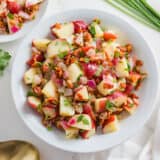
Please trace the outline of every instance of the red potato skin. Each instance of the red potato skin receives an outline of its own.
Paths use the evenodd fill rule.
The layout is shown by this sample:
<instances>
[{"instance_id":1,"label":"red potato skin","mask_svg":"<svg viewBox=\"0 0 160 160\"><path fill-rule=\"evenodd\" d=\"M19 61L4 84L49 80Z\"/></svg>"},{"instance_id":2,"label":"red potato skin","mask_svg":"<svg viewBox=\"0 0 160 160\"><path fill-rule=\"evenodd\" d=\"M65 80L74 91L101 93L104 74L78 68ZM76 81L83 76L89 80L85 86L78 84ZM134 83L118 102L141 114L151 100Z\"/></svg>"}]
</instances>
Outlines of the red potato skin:
<instances>
[{"instance_id":1,"label":"red potato skin","mask_svg":"<svg viewBox=\"0 0 160 160\"><path fill-rule=\"evenodd\" d=\"M53 113L52 118L55 118L56 117L58 113L56 111L52 106L48 105L44 107L44 109L49 110L47 111L53 110L55 111L51 113Z\"/></svg>"},{"instance_id":2,"label":"red potato skin","mask_svg":"<svg viewBox=\"0 0 160 160\"><path fill-rule=\"evenodd\" d=\"M87 131L84 131L80 133L80 136L84 139L89 139L91 135L90 136L91 131L92 133L94 129L95 131L96 129L94 121L92 121L92 130Z\"/></svg>"},{"instance_id":3,"label":"red potato skin","mask_svg":"<svg viewBox=\"0 0 160 160\"><path fill-rule=\"evenodd\" d=\"M83 32L87 30L88 26L85 22L81 20L76 20L78 21L73 21L75 33L78 33Z\"/></svg>"},{"instance_id":4,"label":"red potato skin","mask_svg":"<svg viewBox=\"0 0 160 160\"><path fill-rule=\"evenodd\" d=\"M36 54L32 56L30 60L27 61L27 65L30 67L31 67L37 62L43 62L45 58L44 57L42 54Z\"/></svg>"},{"instance_id":5,"label":"red potato skin","mask_svg":"<svg viewBox=\"0 0 160 160\"><path fill-rule=\"evenodd\" d=\"M10 12L13 13L18 13L19 12L21 8L19 4L16 2L12 1L8 1L7 4L7 6Z\"/></svg>"},{"instance_id":6,"label":"red potato skin","mask_svg":"<svg viewBox=\"0 0 160 160\"><path fill-rule=\"evenodd\" d=\"M31 108L36 110L38 106L37 106L29 101L29 99L27 99L27 103Z\"/></svg>"},{"instance_id":7,"label":"red potato skin","mask_svg":"<svg viewBox=\"0 0 160 160\"><path fill-rule=\"evenodd\" d=\"M100 113L105 111L106 109L106 103L107 99L105 100L103 100L99 102L100 104L99 103L100 108L98 112Z\"/></svg>"},{"instance_id":8,"label":"red potato skin","mask_svg":"<svg viewBox=\"0 0 160 160\"><path fill-rule=\"evenodd\" d=\"M55 28L60 29L61 28L61 24L60 23L56 23L56 24L50 27L50 30L53 37L59 38L57 34L52 30Z\"/></svg>"},{"instance_id":9,"label":"red potato skin","mask_svg":"<svg viewBox=\"0 0 160 160\"><path fill-rule=\"evenodd\" d=\"M96 49L92 46L84 46L86 47L82 47L82 51L85 53L89 51L91 49Z\"/></svg>"},{"instance_id":10,"label":"red potato skin","mask_svg":"<svg viewBox=\"0 0 160 160\"><path fill-rule=\"evenodd\" d=\"M103 126L103 128L107 125L115 120L115 116L113 115L111 115L108 119L104 121Z\"/></svg>"},{"instance_id":11,"label":"red potato skin","mask_svg":"<svg viewBox=\"0 0 160 160\"><path fill-rule=\"evenodd\" d=\"M55 32L54 33L53 28L49 29L51 30L51 35L54 37L59 38Z\"/></svg>"},{"instance_id":12,"label":"red potato skin","mask_svg":"<svg viewBox=\"0 0 160 160\"><path fill-rule=\"evenodd\" d=\"M92 108L93 107L88 104L85 104L83 107L83 111L84 113L89 115L94 122L96 119L94 112Z\"/></svg>"}]
</instances>

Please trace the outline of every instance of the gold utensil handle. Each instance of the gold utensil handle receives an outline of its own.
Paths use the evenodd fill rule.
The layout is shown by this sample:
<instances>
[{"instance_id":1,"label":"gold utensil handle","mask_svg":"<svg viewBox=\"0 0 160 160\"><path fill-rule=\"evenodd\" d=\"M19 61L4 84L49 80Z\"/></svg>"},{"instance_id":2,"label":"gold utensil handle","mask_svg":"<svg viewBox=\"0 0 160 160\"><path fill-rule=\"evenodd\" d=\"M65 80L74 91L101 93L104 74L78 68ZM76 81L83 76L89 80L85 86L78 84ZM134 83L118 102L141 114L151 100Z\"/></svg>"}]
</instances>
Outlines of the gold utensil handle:
<instances>
[{"instance_id":1,"label":"gold utensil handle","mask_svg":"<svg viewBox=\"0 0 160 160\"><path fill-rule=\"evenodd\" d=\"M0 142L0 160L40 160L39 152L33 145L29 143L24 141L19 141L16 140L12 141Z\"/></svg>"}]
</instances>

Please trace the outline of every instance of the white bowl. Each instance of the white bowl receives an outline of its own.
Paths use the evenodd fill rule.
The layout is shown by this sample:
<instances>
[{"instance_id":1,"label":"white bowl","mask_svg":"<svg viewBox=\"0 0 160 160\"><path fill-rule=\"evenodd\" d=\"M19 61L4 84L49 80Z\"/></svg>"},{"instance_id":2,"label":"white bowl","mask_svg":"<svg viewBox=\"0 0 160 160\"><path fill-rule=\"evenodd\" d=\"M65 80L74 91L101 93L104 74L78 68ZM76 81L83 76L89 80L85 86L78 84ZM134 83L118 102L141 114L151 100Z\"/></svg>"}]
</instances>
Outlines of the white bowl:
<instances>
[{"instance_id":1,"label":"white bowl","mask_svg":"<svg viewBox=\"0 0 160 160\"><path fill-rule=\"evenodd\" d=\"M39 10L35 19L31 21L24 23L24 24L21 30L14 34L12 34L0 35L0 43L8 42L13 41L22 37L30 33L33 28L38 24L43 17L47 9L47 7L49 2L50 1L46 0L40 5L40 10Z\"/></svg>"},{"instance_id":2,"label":"white bowl","mask_svg":"<svg viewBox=\"0 0 160 160\"><path fill-rule=\"evenodd\" d=\"M52 146L68 151L75 152L94 152L99 151L110 148L120 143L129 138L130 138L142 128L144 124L147 120L151 114L155 105L157 98L159 87L159 80L156 59L150 48L144 39L136 29L124 20L116 16L109 13L96 10L79 9L79 10L66 11L61 13L54 14L50 17L40 23L25 39L20 46L19 50L15 59L12 70L12 91L17 110L21 118L30 129L41 139ZM23 84L22 79L24 73L26 69L26 62L30 56L30 47L32 39L36 38L45 37L49 32L50 26L56 22L65 22L80 19L90 22L94 17L99 17L105 25L109 28L113 28L119 33L119 37L123 37L122 42L127 41L134 45L136 54L144 61L144 70L148 72L148 77L143 84L143 85L138 94L140 97L140 105L134 115L127 118L120 123L120 130L114 133L103 135L105 134L97 134L88 140L77 139L75 140L66 140L64 135L57 128L52 131L48 131L41 123L40 117L39 117L25 104L26 100L26 89Z\"/></svg>"}]
</instances>

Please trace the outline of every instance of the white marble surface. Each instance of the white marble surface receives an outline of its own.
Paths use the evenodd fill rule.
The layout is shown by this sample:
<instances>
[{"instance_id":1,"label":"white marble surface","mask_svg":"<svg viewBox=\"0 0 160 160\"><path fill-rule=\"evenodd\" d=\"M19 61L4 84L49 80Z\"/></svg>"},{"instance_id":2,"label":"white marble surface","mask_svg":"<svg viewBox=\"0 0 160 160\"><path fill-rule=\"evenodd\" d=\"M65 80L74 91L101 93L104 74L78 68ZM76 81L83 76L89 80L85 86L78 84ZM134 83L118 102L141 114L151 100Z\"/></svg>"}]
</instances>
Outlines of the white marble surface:
<instances>
[{"instance_id":1,"label":"white marble surface","mask_svg":"<svg viewBox=\"0 0 160 160\"><path fill-rule=\"evenodd\" d=\"M73 160L82 159L95 159L100 160L105 158L109 154L117 154L117 160L118 160L118 154L120 153L114 152L106 152L106 151L96 154L84 154L80 155L67 152L54 148L48 145L36 137L25 125L20 118L16 112L12 98L11 93L10 81L11 73L11 66L13 61L16 54L16 50L20 44L21 39L14 42L4 44L0 44L0 48L3 48L11 52L12 56L12 60L9 67L7 69L4 76L0 80L0 141L11 139L21 139L26 140L31 142L37 146L41 153L42 160L68 160L75 159ZM67 9L78 8L94 8L103 10L107 10L125 18L127 20L138 29L149 43L157 57L160 61L160 33L147 28L134 20L114 9L102 0L50 0L50 4L46 16L48 16L54 12L56 12ZM152 134L154 130L155 124L156 112L155 112L144 128L134 137L129 141L123 144L123 146L131 144L130 146L134 146L138 151L134 151L129 155L133 155L131 158L135 159L135 156L139 157L138 153L142 150L143 146L149 141L147 141ZM160 9L160 2L157 0L149 0L159 11ZM122 144L121 146L117 147L124 153L123 149L121 149ZM151 153L148 157L148 159L151 159ZM145 158L140 158L142 160ZM23 55L23 50L22 53ZM150 150L151 152L151 147ZM130 159L125 159L128 160Z\"/></svg>"}]
</instances>

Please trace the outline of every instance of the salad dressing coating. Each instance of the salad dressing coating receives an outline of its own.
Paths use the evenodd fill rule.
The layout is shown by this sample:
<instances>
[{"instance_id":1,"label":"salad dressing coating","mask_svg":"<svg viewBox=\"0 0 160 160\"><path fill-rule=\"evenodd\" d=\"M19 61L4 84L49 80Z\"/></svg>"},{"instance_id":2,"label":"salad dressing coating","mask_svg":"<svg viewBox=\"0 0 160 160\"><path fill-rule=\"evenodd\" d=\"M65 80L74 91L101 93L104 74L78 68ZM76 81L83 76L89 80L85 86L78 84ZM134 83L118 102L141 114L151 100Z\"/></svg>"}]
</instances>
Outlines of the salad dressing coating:
<instances>
[{"instance_id":1,"label":"salad dressing coating","mask_svg":"<svg viewBox=\"0 0 160 160\"><path fill-rule=\"evenodd\" d=\"M65 132L66 137L70 139L73 138L81 137L85 139L89 138L95 134L98 127L101 128L103 134L117 131L119 128L119 119L124 113L133 114L139 105L139 97L137 96L135 91L139 89L146 76L146 73L142 72L141 67L143 66L143 62L134 55L133 45L129 43L125 45L119 44L115 41L119 38L117 34L112 31L102 29L100 19L95 19L89 24L81 20L63 23L57 23L50 27L52 38L49 38L34 39L32 43L32 57L27 61L28 69L24 74L24 82L29 88L27 95L27 99L28 105L42 117L42 124L51 130L54 126Z\"/></svg>"},{"instance_id":2,"label":"salad dressing coating","mask_svg":"<svg viewBox=\"0 0 160 160\"><path fill-rule=\"evenodd\" d=\"M25 22L30 21L36 18L36 15L39 10L40 4L45 0L0 0L0 35L3 34L12 34L18 32L22 27Z\"/></svg>"}]
</instances>

